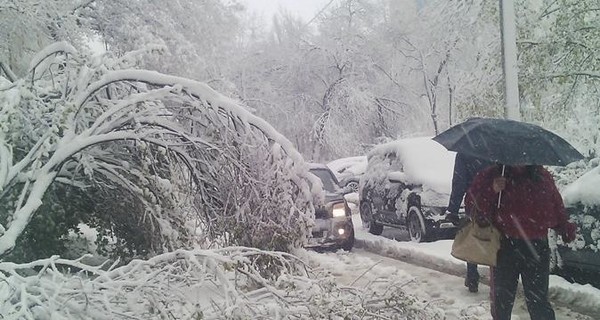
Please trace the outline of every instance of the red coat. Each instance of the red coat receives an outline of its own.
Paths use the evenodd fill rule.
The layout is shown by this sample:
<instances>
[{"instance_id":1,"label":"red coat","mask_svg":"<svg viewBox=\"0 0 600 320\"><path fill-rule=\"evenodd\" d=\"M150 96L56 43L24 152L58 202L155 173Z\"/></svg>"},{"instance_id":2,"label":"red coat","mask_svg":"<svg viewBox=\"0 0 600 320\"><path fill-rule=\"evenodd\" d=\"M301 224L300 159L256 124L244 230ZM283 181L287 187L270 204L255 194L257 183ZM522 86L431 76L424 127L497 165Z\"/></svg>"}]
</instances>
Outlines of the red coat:
<instances>
[{"instance_id":1,"label":"red coat","mask_svg":"<svg viewBox=\"0 0 600 320\"><path fill-rule=\"evenodd\" d=\"M531 179L527 172L521 173L511 173L508 166L505 175L507 179L506 186L502 192L500 208L497 208L498 198L498 193L494 192L492 188L494 178L501 176L501 167L493 166L481 172L476 176L467 193L465 201L468 210L477 209L477 213L491 221L502 233L511 238L524 239L543 239L547 237L548 229L552 228L563 234L569 224L562 198L555 185L553 178L547 170L540 166L538 170L537 179Z\"/></svg>"}]
</instances>

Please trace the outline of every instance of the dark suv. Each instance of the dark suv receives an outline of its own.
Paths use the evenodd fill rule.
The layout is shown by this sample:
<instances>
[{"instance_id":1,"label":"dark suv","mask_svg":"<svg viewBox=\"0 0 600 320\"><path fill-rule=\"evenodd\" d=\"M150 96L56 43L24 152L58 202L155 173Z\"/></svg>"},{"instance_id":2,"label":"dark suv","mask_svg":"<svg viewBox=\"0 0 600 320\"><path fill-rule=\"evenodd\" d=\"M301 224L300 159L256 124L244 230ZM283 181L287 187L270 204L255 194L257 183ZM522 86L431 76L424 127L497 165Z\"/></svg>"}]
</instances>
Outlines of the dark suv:
<instances>
[{"instance_id":1,"label":"dark suv","mask_svg":"<svg viewBox=\"0 0 600 320\"><path fill-rule=\"evenodd\" d=\"M354 244L355 240L351 211L343 195L345 191L339 185L334 175L326 165L322 164L310 164L310 171L321 180L324 192L323 197L325 202L321 203L315 203L315 225L312 231L312 238L310 238L307 247L312 248L341 248L350 252Z\"/></svg>"},{"instance_id":2,"label":"dark suv","mask_svg":"<svg viewBox=\"0 0 600 320\"><path fill-rule=\"evenodd\" d=\"M557 239L557 247L559 255L559 259L558 264L560 269L556 272L567 278L581 282L588 282L600 288L600 191L598 187L600 184L600 167L596 167L565 188L562 193L567 211L571 221L577 225L577 236L576 240L568 244L564 244L558 236Z\"/></svg>"},{"instance_id":3,"label":"dark suv","mask_svg":"<svg viewBox=\"0 0 600 320\"><path fill-rule=\"evenodd\" d=\"M421 242L454 237L457 227L450 221L446 219L445 210L448 204L451 185L455 153L449 151L439 144L427 137L419 137L399 140L376 146L368 155L368 162L366 171L360 180L359 195L361 220L370 233L377 235L381 234L385 226L407 229L412 241ZM464 217L464 209L458 214Z\"/></svg>"}]
</instances>

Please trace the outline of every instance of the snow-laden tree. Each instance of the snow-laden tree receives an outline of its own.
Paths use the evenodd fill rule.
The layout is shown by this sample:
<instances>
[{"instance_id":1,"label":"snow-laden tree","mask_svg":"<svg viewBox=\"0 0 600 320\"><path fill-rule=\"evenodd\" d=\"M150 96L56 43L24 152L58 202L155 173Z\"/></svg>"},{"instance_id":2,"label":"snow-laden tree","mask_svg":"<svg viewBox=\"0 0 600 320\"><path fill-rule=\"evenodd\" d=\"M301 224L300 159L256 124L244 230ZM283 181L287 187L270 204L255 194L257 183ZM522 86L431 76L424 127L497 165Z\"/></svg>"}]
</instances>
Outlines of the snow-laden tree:
<instances>
[{"instance_id":1,"label":"snow-laden tree","mask_svg":"<svg viewBox=\"0 0 600 320\"><path fill-rule=\"evenodd\" d=\"M389 78L389 83L402 90L402 96L398 97L414 109L413 120L420 124L411 130L416 134L434 134L463 119L476 115L496 116L501 113L501 95L499 83L501 78L499 39L499 28L497 22L497 12L490 5L497 6L497 2L487 1L429 1L422 8L410 10L399 2L389 1L389 21L379 27L383 45L388 55L382 59L381 71ZM411 134L405 131L404 135Z\"/></svg>"},{"instance_id":2,"label":"snow-laden tree","mask_svg":"<svg viewBox=\"0 0 600 320\"><path fill-rule=\"evenodd\" d=\"M374 96L373 91L381 84L380 74L372 60L384 51L370 40L374 33L370 31L371 25L381 17L381 11L369 1L345 1L331 5L314 23L320 31L314 34L311 27L292 17L283 15L277 19L274 25L273 37L251 47L245 61L240 61L239 65L244 67L236 75L235 83L240 90L242 99L255 108L258 113L275 124L293 140L307 157L319 161L340 156L364 153L367 144L371 144L376 136L395 137L400 113L394 109L404 107L403 103L397 103L389 93Z\"/></svg>"},{"instance_id":3,"label":"snow-laden tree","mask_svg":"<svg viewBox=\"0 0 600 320\"><path fill-rule=\"evenodd\" d=\"M86 38L85 20L81 19L83 12L95 0L74 0L52 1L28 0L0 0L0 75L13 80L24 75L27 70L29 59L46 45L58 41L67 41L80 44L84 43Z\"/></svg>"},{"instance_id":4,"label":"snow-laden tree","mask_svg":"<svg viewBox=\"0 0 600 320\"><path fill-rule=\"evenodd\" d=\"M312 195L308 181L316 178L308 172L301 156L289 141L263 120L253 115L236 102L219 94L203 83L150 71L129 69L137 60L134 52L115 59L109 54L90 57L79 53L67 43L55 43L35 55L26 76L0 89L0 192L2 210L0 214L0 257L10 252L35 216L54 212L50 207L44 212L38 211L44 202L53 200L46 192L57 184L80 191L78 201L87 204L78 208L80 220L98 228L103 241L110 241L112 253L123 257L146 256L202 242L208 245L246 245L269 249L287 250L302 243L312 220ZM312 183L313 189L319 192L319 183Z\"/></svg>"},{"instance_id":5,"label":"snow-laden tree","mask_svg":"<svg viewBox=\"0 0 600 320\"><path fill-rule=\"evenodd\" d=\"M307 63L306 53L309 49L303 39L309 38L310 31L302 25L301 21L289 15L284 14L275 20L273 31L255 39L246 47L242 55L236 57L235 66L230 76L237 89L236 95L247 105L255 109L256 113L271 123L288 138L293 141L296 147L307 157L311 157L312 147L309 134L312 123L312 106L315 102L312 94L315 84L312 78L311 63Z\"/></svg>"},{"instance_id":6,"label":"snow-laden tree","mask_svg":"<svg viewBox=\"0 0 600 320\"><path fill-rule=\"evenodd\" d=\"M424 9L421 16L420 31L415 36L425 31L428 37L412 37L417 40L421 39L419 47L426 53L424 60L429 69L424 79L427 101L432 111L433 121L436 117L442 126L436 126L438 132L445 129L447 125L451 125L473 116L502 116L504 103L503 104L500 35L498 1L441 1L435 2Z\"/></svg>"},{"instance_id":7,"label":"snow-laden tree","mask_svg":"<svg viewBox=\"0 0 600 320\"><path fill-rule=\"evenodd\" d=\"M309 59L318 63L312 68L315 79L320 86L318 112L312 128L313 135L329 155L345 156L364 153L367 145L371 144L376 137L395 137L398 117L396 112L402 103L397 104L390 92L380 94L381 75L378 69L382 62L378 58L383 48L374 28L385 15L384 6L376 1L366 0L348 0L332 4L319 20L319 34L315 37ZM317 72L320 68L324 72Z\"/></svg>"},{"instance_id":8,"label":"snow-laden tree","mask_svg":"<svg viewBox=\"0 0 600 320\"><path fill-rule=\"evenodd\" d=\"M166 3L160 0L141 0L137 1L117 0L96 0L94 10L90 12L90 20L93 28L112 51L121 53L131 51L149 45L157 45L165 48L165 55L145 57L142 67L205 82L220 91L229 94L231 89L229 81L226 76L231 65L232 57L239 51L237 47L243 31L240 19L243 6L234 0L176 0Z\"/></svg>"},{"instance_id":9,"label":"snow-laden tree","mask_svg":"<svg viewBox=\"0 0 600 320\"><path fill-rule=\"evenodd\" d=\"M311 218L313 195L321 191L316 177L308 173L302 158L287 139L239 104L219 94L203 83L130 67L137 60L129 53L119 59L108 54L92 57L80 54L68 43L55 43L35 55L26 77L4 82L0 88L0 256L0 317L23 319L224 319L315 318L394 317L442 319L443 312L406 294L402 283L374 282L363 288L340 287L332 276L311 268L298 258L286 253L236 246L247 245L270 249L289 249L304 240ZM9 262L6 258L36 218L59 212L46 222L58 224L66 211L75 211L75 217L107 234L126 260L142 256L152 257L96 266L87 265L84 259L71 260L55 256L24 263ZM56 207L58 201L71 201L72 206ZM187 250L178 248L192 246L213 248ZM62 198L65 191L70 192L68 200ZM119 246L119 242L140 244Z\"/></svg>"},{"instance_id":10,"label":"snow-laden tree","mask_svg":"<svg viewBox=\"0 0 600 320\"><path fill-rule=\"evenodd\" d=\"M458 121L474 114L493 115L502 109L499 95L500 63L498 24L487 19L491 15L482 3L445 2L437 4L433 3L421 12L409 6L410 1L358 0L346 0L333 3L309 25L283 13L274 20L272 37L251 45L245 56L235 63L238 67L232 77L241 99L293 140L306 157L319 161L363 153L374 143L383 139L393 139L406 136L434 134L436 124L441 121L443 130L449 122L446 116L451 108L454 112L454 118ZM312 26L317 26L317 34L312 31Z\"/></svg>"},{"instance_id":11,"label":"snow-laden tree","mask_svg":"<svg viewBox=\"0 0 600 320\"><path fill-rule=\"evenodd\" d=\"M597 124L600 119L600 102L598 90L600 63L600 14L597 1L583 1L562 0L558 1L535 1L517 2L517 16L520 82L523 115L528 120L546 124L574 143L585 155L598 156L600 149L600 135Z\"/></svg>"}]
</instances>

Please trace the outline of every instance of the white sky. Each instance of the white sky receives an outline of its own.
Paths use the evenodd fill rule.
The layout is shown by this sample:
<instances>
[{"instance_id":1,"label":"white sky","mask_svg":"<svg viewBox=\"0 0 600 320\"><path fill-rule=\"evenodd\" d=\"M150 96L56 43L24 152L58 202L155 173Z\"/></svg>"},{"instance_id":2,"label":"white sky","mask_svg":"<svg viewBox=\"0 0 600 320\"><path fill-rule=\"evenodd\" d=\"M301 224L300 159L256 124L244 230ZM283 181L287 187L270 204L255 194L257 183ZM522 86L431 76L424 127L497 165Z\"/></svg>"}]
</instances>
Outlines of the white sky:
<instances>
[{"instance_id":1,"label":"white sky","mask_svg":"<svg viewBox=\"0 0 600 320\"><path fill-rule=\"evenodd\" d=\"M294 13L298 15L307 21L313 18L316 14L332 0L240 0L241 3L245 4L248 8L249 12L253 12L264 17L266 21L270 21L273 14L277 13L281 8Z\"/></svg>"}]
</instances>

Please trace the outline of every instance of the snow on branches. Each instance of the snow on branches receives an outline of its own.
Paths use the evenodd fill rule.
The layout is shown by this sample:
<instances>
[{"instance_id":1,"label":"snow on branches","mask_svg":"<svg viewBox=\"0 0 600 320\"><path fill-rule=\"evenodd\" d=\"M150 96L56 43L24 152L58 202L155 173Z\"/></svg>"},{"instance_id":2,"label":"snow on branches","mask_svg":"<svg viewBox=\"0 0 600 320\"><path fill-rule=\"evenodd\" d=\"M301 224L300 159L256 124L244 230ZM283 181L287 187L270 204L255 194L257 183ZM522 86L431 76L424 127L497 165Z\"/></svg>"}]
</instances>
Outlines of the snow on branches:
<instances>
[{"instance_id":1,"label":"snow on branches","mask_svg":"<svg viewBox=\"0 0 600 320\"><path fill-rule=\"evenodd\" d=\"M312 222L312 195L320 192L318 183L307 183L316 178L309 173L301 156L289 141L263 120L255 116L234 101L219 94L203 83L150 71L132 69L131 59L116 59L107 54L92 57L79 55L68 43L57 43L46 48L33 58L28 76L0 88L0 204L0 257L12 250L34 215L50 213L38 211L43 201L49 201L46 191L56 184L81 190L91 198L82 209L82 221L105 232L104 236L120 239L115 250L122 257L148 256L182 247L189 247L198 242L198 231L209 242L219 240L222 245L251 245L267 249L285 250L303 243ZM256 235L263 234L263 240L248 236L247 230Z\"/></svg>"},{"instance_id":2,"label":"snow on branches","mask_svg":"<svg viewBox=\"0 0 600 320\"><path fill-rule=\"evenodd\" d=\"M333 276L311 269L291 254L240 247L229 247L215 250L179 250L159 255L147 260L135 260L122 267L91 267L80 262L53 257L26 264L0 263L0 314L3 318L38 319L295 319L443 319L443 312L432 306L424 305L402 291L402 283L387 282L374 282L363 288L339 286ZM255 262L266 258L278 265L280 272L276 274L264 274L260 263ZM80 270L76 273L66 274L65 270Z\"/></svg>"}]
</instances>

